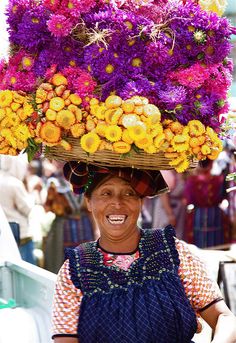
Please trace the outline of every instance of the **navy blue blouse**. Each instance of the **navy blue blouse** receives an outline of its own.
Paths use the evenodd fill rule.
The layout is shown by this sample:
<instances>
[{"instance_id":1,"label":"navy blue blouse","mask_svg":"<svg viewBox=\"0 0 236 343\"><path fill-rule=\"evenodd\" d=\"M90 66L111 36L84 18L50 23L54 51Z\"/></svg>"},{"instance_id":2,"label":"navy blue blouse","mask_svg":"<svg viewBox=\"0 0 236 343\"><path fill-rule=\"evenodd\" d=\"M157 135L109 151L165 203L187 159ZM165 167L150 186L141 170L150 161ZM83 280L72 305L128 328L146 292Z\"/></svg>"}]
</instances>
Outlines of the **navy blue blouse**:
<instances>
[{"instance_id":1,"label":"navy blue blouse","mask_svg":"<svg viewBox=\"0 0 236 343\"><path fill-rule=\"evenodd\" d=\"M72 281L77 288L81 289L83 295L79 318L78 335L80 343L190 343L197 328L197 323L195 314L186 295L178 273L179 260L174 238L174 229L169 225L165 229L149 230L140 230L141 236L138 248L141 256L132 263L128 270L123 270L118 267L104 265L102 253L97 248L97 242L85 243L74 249L67 249L67 257L70 261L70 270Z\"/></svg>"}]
</instances>

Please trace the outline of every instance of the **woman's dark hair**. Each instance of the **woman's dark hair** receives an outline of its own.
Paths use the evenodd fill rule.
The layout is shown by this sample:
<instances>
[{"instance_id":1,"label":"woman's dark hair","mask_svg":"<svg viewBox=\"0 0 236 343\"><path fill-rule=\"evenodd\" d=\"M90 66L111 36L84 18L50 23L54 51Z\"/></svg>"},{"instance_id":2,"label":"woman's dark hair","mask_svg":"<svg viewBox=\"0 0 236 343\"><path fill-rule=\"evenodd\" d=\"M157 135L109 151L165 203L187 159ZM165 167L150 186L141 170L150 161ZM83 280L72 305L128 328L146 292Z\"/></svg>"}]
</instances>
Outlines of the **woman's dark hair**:
<instances>
[{"instance_id":1,"label":"woman's dark hair","mask_svg":"<svg viewBox=\"0 0 236 343\"><path fill-rule=\"evenodd\" d=\"M213 163L212 160L211 160L207 158L205 160L199 161L199 165L200 167L205 169L206 168L210 167L212 164Z\"/></svg>"}]
</instances>

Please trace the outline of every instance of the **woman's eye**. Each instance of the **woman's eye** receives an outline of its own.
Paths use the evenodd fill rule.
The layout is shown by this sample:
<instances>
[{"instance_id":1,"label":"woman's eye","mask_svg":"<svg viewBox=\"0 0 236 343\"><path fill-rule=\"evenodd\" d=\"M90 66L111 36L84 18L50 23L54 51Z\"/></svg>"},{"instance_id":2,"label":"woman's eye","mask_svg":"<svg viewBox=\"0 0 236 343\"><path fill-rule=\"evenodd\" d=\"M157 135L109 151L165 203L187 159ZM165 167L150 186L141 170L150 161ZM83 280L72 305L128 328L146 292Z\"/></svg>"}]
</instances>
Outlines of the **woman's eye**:
<instances>
[{"instance_id":1,"label":"woman's eye","mask_svg":"<svg viewBox=\"0 0 236 343\"><path fill-rule=\"evenodd\" d=\"M102 196L103 195L107 196L111 194L110 193L109 191L106 191L102 192Z\"/></svg>"},{"instance_id":2,"label":"woman's eye","mask_svg":"<svg viewBox=\"0 0 236 343\"><path fill-rule=\"evenodd\" d=\"M132 191L127 191L125 194L125 195L130 196L135 196L136 194Z\"/></svg>"}]
</instances>

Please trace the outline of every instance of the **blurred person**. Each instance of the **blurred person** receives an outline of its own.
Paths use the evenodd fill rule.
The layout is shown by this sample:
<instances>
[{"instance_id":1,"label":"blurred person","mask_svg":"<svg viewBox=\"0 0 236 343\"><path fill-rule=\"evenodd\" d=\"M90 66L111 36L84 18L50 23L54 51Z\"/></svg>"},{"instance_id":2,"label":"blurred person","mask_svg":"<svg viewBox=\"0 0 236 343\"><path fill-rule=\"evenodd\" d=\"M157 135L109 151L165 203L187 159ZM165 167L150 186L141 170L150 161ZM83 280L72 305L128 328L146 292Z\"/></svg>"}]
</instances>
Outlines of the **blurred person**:
<instances>
[{"instance_id":1,"label":"blurred person","mask_svg":"<svg viewBox=\"0 0 236 343\"><path fill-rule=\"evenodd\" d=\"M178 173L174 170L168 170L163 173L164 178L167 183L171 192L159 195L161 196L153 198L153 220L152 225L156 228L162 228L169 224L175 227L176 235L179 239L183 239L184 235L184 230L186 209L186 205L184 199L184 194L185 182L183 174Z\"/></svg>"},{"instance_id":2,"label":"blurred person","mask_svg":"<svg viewBox=\"0 0 236 343\"><path fill-rule=\"evenodd\" d=\"M59 166L47 180L47 196L44 205L45 211L54 213L55 217L45 238L44 249L45 263L44 268L52 272L57 273L64 260L64 249L68 247L74 247L81 243L94 240L96 236L95 230L96 230L90 214L87 210L83 197L73 194L70 184L65 180L61 173L62 169L59 162L54 161L54 165Z\"/></svg>"},{"instance_id":3,"label":"blurred person","mask_svg":"<svg viewBox=\"0 0 236 343\"><path fill-rule=\"evenodd\" d=\"M213 161L206 159L200 163L194 172L187 177L185 187L185 197L189 210L186 216L186 231L185 240L189 243L194 244L200 248L212 247L223 244L228 243L229 239L230 226L229 217L226 211L221 208L221 205L226 196L224 184L225 177L223 174L217 175L212 175L211 171Z\"/></svg>"},{"instance_id":4,"label":"blurred person","mask_svg":"<svg viewBox=\"0 0 236 343\"><path fill-rule=\"evenodd\" d=\"M3 211L1 205L0 207L0 260L11 261L20 260L21 258L17 244L12 233L11 228Z\"/></svg>"},{"instance_id":5,"label":"blurred person","mask_svg":"<svg viewBox=\"0 0 236 343\"><path fill-rule=\"evenodd\" d=\"M28 165L27 173L26 178L26 185L27 189L32 196L33 197L34 197L35 204L42 205L43 205L45 201L44 182L42 176L41 169L42 169L41 165L41 161L37 160L32 160Z\"/></svg>"},{"instance_id":6,"label":"blurred person","mask_svg":"<svg viewBox=\"0 0 236 343\"><path fill-rule=\"evenodd\" d=\"M236 242L236 188L236 184L234 180L231 180L227 185L229 189L228 197L229 205L229 214L232 227L231 228L231 242L234 243ZM229 166L229 174L234 173L236 173L236 150L232 150L231 153L231 162Z\"/></svg>"},{"instance_id":7,"label":"blurred person","mask_svg":"<svg viewBox=\"0 0 236 343\"><path fill-rule=\"evenodd\" d=\"M22 259L30 263L34 264L36 263L33 251L34 250L33 233L32 229L29 224L29 215L34 206L32 199L25 186L24 181L27 172L28 164L26 155L11 156L1 155L0 160L0 188L1 192L0 197L0 203L8 221L9 222L15 222L19 224L20 230L20 239L19 248Z\"/></svg>"}]
</instances>

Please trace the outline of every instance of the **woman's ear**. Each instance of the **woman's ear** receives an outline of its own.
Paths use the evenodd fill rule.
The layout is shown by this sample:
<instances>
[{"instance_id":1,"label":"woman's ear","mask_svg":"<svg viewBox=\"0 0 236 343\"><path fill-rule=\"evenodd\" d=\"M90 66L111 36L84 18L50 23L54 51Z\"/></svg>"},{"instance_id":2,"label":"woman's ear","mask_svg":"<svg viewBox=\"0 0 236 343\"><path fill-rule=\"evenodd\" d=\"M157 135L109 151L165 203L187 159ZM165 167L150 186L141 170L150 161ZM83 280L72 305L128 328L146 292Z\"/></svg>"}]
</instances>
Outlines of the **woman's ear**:
<instances>
[{"instance_id":1,"label":"woman's ear","mask_svg":"<svg viewBox=\"0 0 236 343\"><path fill-rule=\"evenodd\" d=\"M84 198L86 206L89 212L92 212L91 207L90 198L85 195L84 194Z\"/></svg>"}]
</instances>

